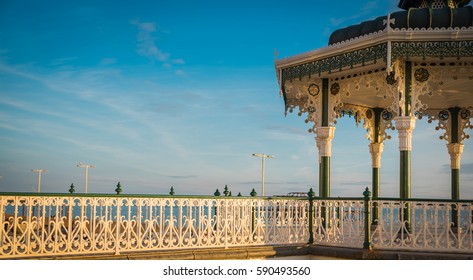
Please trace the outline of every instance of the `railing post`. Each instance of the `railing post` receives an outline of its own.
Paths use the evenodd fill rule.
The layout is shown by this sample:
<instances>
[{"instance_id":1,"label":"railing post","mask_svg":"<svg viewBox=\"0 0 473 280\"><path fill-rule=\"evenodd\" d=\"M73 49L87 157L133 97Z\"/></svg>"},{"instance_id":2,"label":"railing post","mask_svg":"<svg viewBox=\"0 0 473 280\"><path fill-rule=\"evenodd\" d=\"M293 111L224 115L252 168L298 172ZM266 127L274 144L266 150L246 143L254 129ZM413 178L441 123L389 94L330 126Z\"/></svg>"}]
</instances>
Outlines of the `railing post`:
<instances>
[{"instance_id":1,"label":"railing post","mask_svg":"<svg viewBox=\"0 0 473 280\"><path fill-rule=\"evenodd\" d=\"M363 191L364 201L364 209L365 213L364 222L364 238L363 249L372 250L372 247L370 239L371 238L370 229L371 221L370 214L370 210L371 192L370 192L368 187L367 186L364 192Z\"/></svg>"},{"instance_id":2,"label":"railing post","mask_svg":"<svg viewBox=\"0 0 473 280\"><path fill-rule=\"evenodd\" d=\"M120 241L120 226L121 228L120 219L120 215L121 217L120 210L121 206L120 203L121 199L118 197L117 196L117 200L116 221L116 242L115 255L120 255L119 249Z\"/></svg>"},{"instance_id":3,"label":"railing post","mask_svg":"<svg viewBox=\"0 0 473 280\"><path fill-rule=\"evenodd\" d=\"M253 240L256 236L255 227L255 219L256 221L255 214L255 208L254 203L251 204L253 205L252 208L251 225L251 229L253 236ZM257 194L254 188L253 188L250 194L252 196L250 197L255 197ZM252 200L253 202L255 201L253 200Z\"/></svg>"},{"instance_id":4,"label":"railing post","mask_svg":"<svg viewBox=\"0 0 473 280\"><path fill-rule=\"evenodd\" d=\"M219 222L218 215L218 211L217 213L218 204L219 202L217 198L215 204L214 208L215 218L214 230L217 231L218 225L218 220ZM220 193L218 189L216 189L215 193L214 191L214 196L219 197L220 195Z\"/></svg>"},{"instance_id":5,"label":"railing post","mask_svg":"<svg viewBox=\"0 0 473 280\"><path fill-rule=\"evenodd\" d=\"M313 203L314 193L312 188L311 187L308 193L309 201L309 239L308 243L311 244L315 243L314 242L313 222Z\"/></svg>"}]
</instances>

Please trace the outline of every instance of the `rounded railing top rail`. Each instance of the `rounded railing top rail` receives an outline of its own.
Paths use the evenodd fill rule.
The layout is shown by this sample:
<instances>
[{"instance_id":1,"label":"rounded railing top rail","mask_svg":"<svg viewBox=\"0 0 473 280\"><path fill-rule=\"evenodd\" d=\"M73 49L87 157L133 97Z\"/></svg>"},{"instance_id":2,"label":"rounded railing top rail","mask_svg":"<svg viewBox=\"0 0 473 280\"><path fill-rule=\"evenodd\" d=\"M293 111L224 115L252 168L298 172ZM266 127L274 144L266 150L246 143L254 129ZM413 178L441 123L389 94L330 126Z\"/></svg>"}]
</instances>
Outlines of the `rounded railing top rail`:
<instances>
[{"instance_id":1,"label":"rounded railing top rail","mask_svg":"<svg viewBox=\"0 0 473 280\"><path fill-rule=\"evenodd\" d=\"M264 200L309 200L309 197L274 196L268 197L235 196L223 196L201 195L177 195L155 194L126 194L92 193L84 194L86 193L46 193L24 192L0 192L0 196L18 196L29 197L33 196L40 197L95 197L138 198L170 198L183 199L187 198L200 199L241 199ZM419 202L430 202L453 203L473 203L473 200L457 200L447 199L425 198L412 198L404 199L389 197L380 197L370 200L374 201ZM330 197L326 198L318 197L312 197L312 200L339 201L363 201L364 197Z\"/></svg>"},{"instance_id":2,"label":"rounded railing top rail","mask_svg":"<svg viewBox=\"0 0 473 280\"><path fill-rule=\"evenodd\" d=\"M424 198L410 198L406 199L394 198L383 197L381 198L371 199L374 201L396 201L400 202L404 201L409 202L436 202L455 203L473 203L473 200L464 200L444 199Z\"/></svg>"},{"instance_id":3,"label":"rounded railing top rail","mask_svg":"<svg viewBox=\"0 0 473 280\"><path fill-rule=\"evenodd\" d=\"M32 196L41 197L107 197L114 198L112 197L121 198L183 198L206 199L235 199L274 200L307 200L307 198L301 197L262 197L240 196L223 196L201 195L177 195L155 194L123 194L87 193L89 194L81 193L44 193L22 192L0 192L0 196L19 196L28 197Z\"/></svg>"}]
</instances>

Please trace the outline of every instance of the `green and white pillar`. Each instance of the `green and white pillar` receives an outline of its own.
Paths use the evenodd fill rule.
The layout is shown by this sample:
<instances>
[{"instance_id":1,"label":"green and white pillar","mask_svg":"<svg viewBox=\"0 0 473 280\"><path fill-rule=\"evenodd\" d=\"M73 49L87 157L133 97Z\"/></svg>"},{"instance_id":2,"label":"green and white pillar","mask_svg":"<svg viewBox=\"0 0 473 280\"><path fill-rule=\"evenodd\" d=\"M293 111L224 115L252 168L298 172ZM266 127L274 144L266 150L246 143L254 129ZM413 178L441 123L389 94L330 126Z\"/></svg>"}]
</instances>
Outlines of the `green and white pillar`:
<instances>
[{"instance_id":1,"label":"green and white pillar","mask_svg":"<svg viewBox=\"0 0 473 280\"><path fill-rule=\"evenodd\" d=\"M460 193L459 189L460 187L459 177L460 171L460 162L461 156L463 152L463 144L460 143L459 130L459 116L460 108L450 108L451 120L450 125L451 129L450 136L450 142L447 146L451 161L451 198L456 200L460 198Z\"/></svg>"},{"instance_id":2,"label":"green and white pillar","mask_svg":"<svg viewBox=\"0 0 473 280\"><path fill-rule=\"evenodd\" d=\"M321 120L321 126L316 128L316 141L319 154L319 197L324 198L330 197L330 170L331 148L335 130L335 127L329 125L329 92L328 94L329 83L328 79L322 79L322 85ZM329 213L328 208L322 206L321 212L323 228L329 227Z\"/></svg>"},{"instance_id":3,"label":"green and white pillar","mask_svg":"<svg viewBox=\"0 0 473 280\"><path fill-rule=\"evenodd\" d=\"M395 120L396 128L398 131L399 142L400 158L400 198L402 199L411 197L411 162L412 140L412 133L415 126L416 121L415 117L405 116L401 117L396 117Z\"/></svg>"},{"instance_id":4,"label":"green and white pillar","mask_svg":"<svg viewBox=\"0 0 473 280\"><path fill-rule=\"evenodd\" d=\"M318 127L316 130L316 138L317 146L319 150L319 197L324 198L330 197L330 166L331 150L332 142L334 135L335 127L331 126L325 127Z\"/></svg>"},{"instance_id":5,"label":"green and white pillar","mask_svg":"<svg viewBox=\"0 0 473 280\"><path fill-rule=\"evenodd\" d=\"M460 199L460 163L461 157L463 150L464 145L460 143L459 132L459 116L460 108L450 108L451 120L450 125L451 129L450 138L450 142L447 146L448 152L450 156L451 162L451 199L456 200ZM458 210L454 207L452 210L452 221L454 227L458 227Z\"/></svg>"},{"instance_id":6,"label":"green and white pillar","mask_svg":"<svg viewBox=\"0 0 473 280\"><path fill-rule=\"evenodd\" d=\"M463 152L463 149L464 145L460 143L449 143L451 144L447 144L448 152L450 156L451 162L451 199L456 200L460 199L460 184L459 180L460 170L460 164L461 156Z\"/></svg>"},{"instance_id":7,"label":"green and white pillar","mask_svg":"<svg viewBox=\"0 0 473 280\"><path fill-rule=\"evenodd\" d=\"M328 79L322 79L322 86L321 119L321 126L316 128L316 139L317 147L319 151L319 197L326 198L330 197L330 166L331 150L332 142L334 135L335 127L329 125L329 83Z\"/></svg>"},{"instance_id":8,"label":"green and white pillar","mask_svg":"<svg viewBox=\"0 0 473 280\"><path fill-rule=\"evenodd\" d=\"M398 131L400 156L400 199L407 199L411 198L411 162L412 140L412 134L416 123L416 119L412 113L412 66L411 62L407 61L405 63L404 80L405 84L404 91L404 101L403 108L401 108L402 115L397 117L394 119L396 127ZM410 211L409 206L407 203L401 218L406 224L406 229L410 231Z\"/></svg>"},{"instance_id":9,"label":"green and white pillar","mask_svg":"<svg viewBox=\"0 0 473 280\"><path fill-rule=\"evenodd\" d=\"M381 156L384 148L384 144L380 140L380 128L382 108L374 108L375 116L374 123L375 121L373 136L373 142L369 146L369 150L371 155L372 161L372 187L373 201L380 197L380 178ZM376 223L379 219L379 215L378 206L375 201L373 209L372 224Z\"/></svg>"}]
</instances>

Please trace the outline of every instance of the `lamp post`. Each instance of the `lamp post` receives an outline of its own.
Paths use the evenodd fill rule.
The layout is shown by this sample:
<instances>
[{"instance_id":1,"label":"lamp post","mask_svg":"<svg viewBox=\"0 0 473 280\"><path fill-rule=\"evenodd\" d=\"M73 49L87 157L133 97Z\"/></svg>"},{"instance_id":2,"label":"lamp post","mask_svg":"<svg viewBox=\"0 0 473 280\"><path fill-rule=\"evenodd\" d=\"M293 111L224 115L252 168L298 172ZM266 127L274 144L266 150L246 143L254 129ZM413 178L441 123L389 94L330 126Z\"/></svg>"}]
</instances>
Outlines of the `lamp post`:
<instances>
[{"instance_id":1,"label":"lamp post","mask_svg":"<svg viewBox=\"0 0 473 280\"><path fill-rule=\"evenodd\" d=\"M265 158L273 158L275 157L271 155L263 154L253 153L252 155L256 157L261 157L262 159L262 189L261 196L265 197L264 196L264 166Z\"/></svg>"},{"instance_id":2,"label":"lamp post","mask_svg":"<svg viewBox=\"0 0 473 280\"><path fill-rule=\"evenodd\" d=\"M41 176L43 172L48 172L48 170L35 169L31 169L32 172L37 172L38 174L38 183L37 192L40 193L41 180Z\"/></svg>"},{"instance_id":3,"label":"lamp post","mask_svg":"<svg viewBox=\"0 0 473 280\"><path fill-rule=\"evenodd\" d=\"M85 193L88 193L88 170L89 168L93 168L97 167L95 165L83 164L80 162L79 163L77 166L78 167L84 167L86 169L85 178Z\"/></svg>"}]
</instances>

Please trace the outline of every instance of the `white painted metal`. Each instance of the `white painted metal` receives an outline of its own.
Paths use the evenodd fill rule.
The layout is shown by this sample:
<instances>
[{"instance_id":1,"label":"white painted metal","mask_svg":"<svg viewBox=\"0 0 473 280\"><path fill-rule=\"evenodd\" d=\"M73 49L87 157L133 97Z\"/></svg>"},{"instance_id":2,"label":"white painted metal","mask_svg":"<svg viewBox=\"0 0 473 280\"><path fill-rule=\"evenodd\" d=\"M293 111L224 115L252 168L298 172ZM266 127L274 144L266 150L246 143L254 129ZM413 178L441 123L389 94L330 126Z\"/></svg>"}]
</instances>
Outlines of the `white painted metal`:
<instances>
[{"instance_id":1,"label":"white painted metal","mask_svg":"<svg viewBox=\"0 0 473 280\"><path fill-rule=\"evenodd\" d=\"M0 196L0 219L2 223L0 230L0 258L81 254L116 253L173 249L246 246L250 245L306 243L309 237L308 230L308 200L279 198L281 199L209 198L192 198L122 197L84 197L62 196Z\"/></svg>"},{"instance_id":2,"label":"white painted metal","mask_svg":"<svg viewBox=\"0 0 473 280\"><path fill-rule=\"evenodd\" d=\"M380 216L377 227L372 228L372 243L375 248L401 249L431 251L466 252L473 252L472 215L473 207L471 203L449 202L430 202L426 201L418 202L378 201ZM410 223L401 219L401 215L407 207L410 209ZM458 211L458 221L452 221L452 211Z\"/></svg>"},{"instance_id":3,"label":"white painted metal","mask_svg":"<svg viewBox=\"0 0 473 280\"><path fill-rule=\"evenodd\" d=\"M264 245L303 244L309 241L309 203L308 199L276 197L263 199L256 198L180 197L64 196L0 195L0 258L14 258L80 254L119 253L176 249L205 248L227 248L241 246ZM430 251L473 252L472 216L473 205L469 202L412 201L408 202L377 200L370 203L370 209L377 203L380 218L371 229L371 241L375 249L400 249ZM313 199L313 231L315 244L361 248L364 241L364 201L355 199ZM409 224L400 219L407 206L411 212ZM458 211L458 221L452 221L452 210Z\"/></svg>"}]
</instances>

